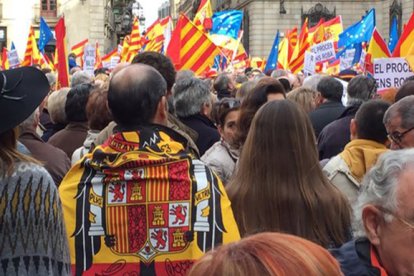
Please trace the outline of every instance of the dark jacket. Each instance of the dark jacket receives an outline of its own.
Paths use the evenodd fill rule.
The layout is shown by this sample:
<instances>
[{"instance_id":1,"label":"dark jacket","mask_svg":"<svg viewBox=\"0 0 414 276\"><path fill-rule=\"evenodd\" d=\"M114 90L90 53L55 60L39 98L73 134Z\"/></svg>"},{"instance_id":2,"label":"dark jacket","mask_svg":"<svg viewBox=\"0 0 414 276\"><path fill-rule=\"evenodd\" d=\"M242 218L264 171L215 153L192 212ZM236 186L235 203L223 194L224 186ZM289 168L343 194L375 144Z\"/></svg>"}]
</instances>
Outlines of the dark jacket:
<instances>
[{"instance_id":1,"label":"dark jacket","mask_svg":"<svg viewBox=\"0 0 414 276\"><path fill-rule=\"evenodd\" d=\"M181 122L183 123L198 133L198 138L195 142L199 150L200 156L204 155L204 154L212 145L220 140L220 136L216 128L211 120L205 116L200 114L195 115L184 118L180 118Z\"/></svg>"},{"instance_id":2,"label":"dark jacket","mask_svg":"<svg viewBox=\"0 0 414 276\"><path fill-rule=\"evenodd\" d=\"M344 150L345 145L350 142L350 123L353 118L358 110L360 105L353 106L347 107L337 120L333 121L325 127L323 129L317 138L318 138L318 142L319 158L321 160L330 158L337 155Z\"/></svg>"},{"instance_id":3,"label":"dark jacket","mask_svg":"<svg viewBox=\"0 0 414 276\"><path fill-rule=\"evenodd\" d=\"M230 91L226 89L222 90L218 90L217 92L217 96L218 100L220 100L224 98L229 98L233 97Z\"/></svg>"},{"instance_id":4,"label":"dark jacket","mask_svg":"<svg viewBox=\"0 0 414 276\"><path fill-rule=\"evenodd\" d=\"M345 108L342 104L341 102L327 101L319 106L318 108L313 111L309 113L310 119L313 126L315 132L315 136L318 137L323 128L327 125L340 117L340 115L344 112Z\"/></svg>"},{"instance_id":5,"label":"dark jacket","mask_svg":"<svg viewBox=\"0 0 414 276\"><path fill-rule=\"evenodd\" d=\"M43 109L42 113L40 115L40 126L43 130L43 134L41 138L44 142L48 142L49 138L55 134L57 132L65 128L66 124L55 124L51 121L50 116L47 110Z\"/></svg>"},{"instance_id":6,"label":"dark jacket","mask_svg":"<svg viewBox=\"0 0 414 276\"><path fill-rule=\"evenodd\" d=\"M26 146L31 153L31 156L35 158L44 163L45 169L49 172L53 179L56 185L59 185L63 178L70 168L71 164L69 159L66 154L62 150L44 142L36 132L32 130L26 129L20 134L19 141Z\"/></svg>"},{"instance_id":7,"label":"dark jacket","mask_svg":"<svg viewBox=\"0 0 414 276\"><path fill-rule=\"evenodd\" d=\"M82 146L87 136L88 127L86 122L82 123L83 122L70 122L66 127L55 134L49 139L48 143L54 146L63 150L67 155L70 159L74 151L78 148Z\"/></svg>"},{"instance_id":8,"label":"dark jacket","mask_svg":"<svg viewBox=\"0 0 414 276\"><path fill-rule=\"evenodd\" d=\"M380 269L384 268L374 266L371 261L377 258L375 251L371 249L371 245L368 239L364 238L359 239L348 242L339 248L330 250L330 253L336 258L340 265L341 269L345 276L380 276L381 274Z\"/></svg>"}]
</instances>

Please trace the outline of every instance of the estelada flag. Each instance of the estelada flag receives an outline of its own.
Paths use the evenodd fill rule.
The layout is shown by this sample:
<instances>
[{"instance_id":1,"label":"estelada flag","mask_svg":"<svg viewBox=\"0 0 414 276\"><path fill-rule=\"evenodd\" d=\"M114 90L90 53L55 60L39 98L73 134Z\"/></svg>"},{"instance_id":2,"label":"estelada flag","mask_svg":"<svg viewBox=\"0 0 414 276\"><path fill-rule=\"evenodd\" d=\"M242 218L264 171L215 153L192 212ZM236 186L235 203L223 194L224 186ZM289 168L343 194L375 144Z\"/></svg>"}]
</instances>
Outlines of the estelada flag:
<instances>
[{"instance_id":1,"label":"estelada flag","mask_svg":"<svg viewBox=\"0 0 414 276\"><path fill-rule=\"evenodd\" d=\"M209 250L213 249L221 244L236 241L240 238L229 200L221 182L211 170L186 150L185 139L172 129L156 125L147 127L140 127L137 131L116 133L103 145L96 148L71 168L63 180L59 188L67 231L73 275L177 275L175 268L179 267L180 275L186 275L194 262Z\"/></svg>"},{"instance_id":2,"label":"estelada flag","mask_svg":"<svg viewBox=\"0 0 414 276\"><path fill-rule=\"evenodd\" d=\"M167 50L167 54L172 60L177 70L189 69L193 71L196 75L200 75L208 70L207 69L212 67L214 63L214 58L219 54L220 50L210 39L204 32L199 29L183 14L181 14L177 22L177 26L173 32L172 37Z\"/></svg>"}]
</instances>

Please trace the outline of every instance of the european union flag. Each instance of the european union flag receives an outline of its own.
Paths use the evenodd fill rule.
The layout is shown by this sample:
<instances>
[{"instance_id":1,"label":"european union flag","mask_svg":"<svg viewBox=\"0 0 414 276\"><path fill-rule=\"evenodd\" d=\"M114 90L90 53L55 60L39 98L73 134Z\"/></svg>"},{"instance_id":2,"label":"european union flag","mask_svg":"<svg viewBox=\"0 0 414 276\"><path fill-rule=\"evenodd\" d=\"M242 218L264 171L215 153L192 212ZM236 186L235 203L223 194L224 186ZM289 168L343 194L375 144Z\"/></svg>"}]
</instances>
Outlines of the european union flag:
<instances>
[{"instance_id":1,"label":"european union flag","mask_svg":"<svg viewBox=\"0 0 414 276\"><path fill-rule=\"evenodd\" d=\"M278 59L279 43L279 30L277 33L267 60L266 66L264 70L264 72L269 72L267 71L273 70L277 68Z\"/></svg>"},{"instance_id":2,"label":"european union flag","mask_svg":"<svg viewBox=\"0 0 414 276\"><path fill-rule=\"evenodd\" d=\"M395 17L393 17L393 19L390 31L390 38L388 46L391 53L393 52L397 44L399 39L398 34L398 27L397 18Z\"/></svg>"},{"instance_id":3,"label":"european union flag","mask_svg":"<svg viewBox=\"0 0 414 276\"><path fill-rule=\"evenodd\" d=\"M214 13L212 18L213 24L210 34L216 34L228 36L234 39L238 39L238 35L241 25L243 16L243 12L238 10L230 10L228 11L223 11Z\"/></svg>"},{"instance_id":4,"label":"european union flag","mask_svg":"<svg viewBox=\"0 0 414 276\"><path fill-rule=\"evenodd\" d=\"M360 21L349 27L339 35L338 47L340 48L344 47L348 47L349 45L354 44L371 41L370 40L376 24L375 21L375 9L371 9L367 15Z\"/></svg>"},{"instance_id":5,"label":"european union flag","mask_svg":"<svg viewBox=\"0 0 414 276\"><path fill-rule=\"evenodd\" d=\"M38 46L39 49L42 53L44 50L44 48L49 41L53 38L53 34L51 30L45 21L43 17L41 17L40 20L40 26Z\"/></svg>"}]
</instances>

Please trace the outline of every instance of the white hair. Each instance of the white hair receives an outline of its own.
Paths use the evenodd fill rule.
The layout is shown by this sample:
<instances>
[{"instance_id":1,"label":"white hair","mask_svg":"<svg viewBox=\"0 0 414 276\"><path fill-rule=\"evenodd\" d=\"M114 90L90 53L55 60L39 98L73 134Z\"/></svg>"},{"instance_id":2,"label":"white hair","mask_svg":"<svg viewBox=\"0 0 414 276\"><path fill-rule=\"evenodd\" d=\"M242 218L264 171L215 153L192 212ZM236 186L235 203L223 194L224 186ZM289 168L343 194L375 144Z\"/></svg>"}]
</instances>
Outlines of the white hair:
<instances>
[{"instance_id":1,"label":"white hair","mask_svg":"<svg viewBox=\"0 0 414 276\"><path fill-rule=\"evenodd\" d=\"M396 195L400 176L407 168L414 168L414 149L407 149L405 150L390 151L381 155L377 163L365 176L361 185L361 190L358 199L354 208L355 223L354 227L355 231L354 235L357 237L363 237L366 235L362 219L362 212L366 205L374 205L382 207L393 212L397 211L398 204ZM390 215L385 215L384 218L388 223L394 218Z\"/></svg>"}]
</instances>

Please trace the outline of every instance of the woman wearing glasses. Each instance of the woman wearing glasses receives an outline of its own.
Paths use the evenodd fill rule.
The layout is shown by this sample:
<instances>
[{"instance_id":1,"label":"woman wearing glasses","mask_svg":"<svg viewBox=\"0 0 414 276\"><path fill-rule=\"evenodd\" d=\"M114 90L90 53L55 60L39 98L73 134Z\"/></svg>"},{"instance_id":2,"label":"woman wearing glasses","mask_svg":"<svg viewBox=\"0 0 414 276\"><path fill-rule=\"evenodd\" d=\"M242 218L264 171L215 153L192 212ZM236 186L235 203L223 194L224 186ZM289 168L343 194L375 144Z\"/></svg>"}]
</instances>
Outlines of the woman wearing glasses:
<instances>
[{"instance_id":1,"label":"woman wearing glasses","mask_svg":"<svg viewBox=\"0 0 414 276\"><path fill-rule=\"evenodd\" d=\"M239 154L239 150L235 145L235 139L236 125L239 115L240 102L238 99L230 98L225 98L218 102L217 102L213 108L212 117L216 124L221 137L220 141L215 143L201 158L201 160L217 173L225 185L229 181L234 171Z\"/></svg>"}]
</instances>

